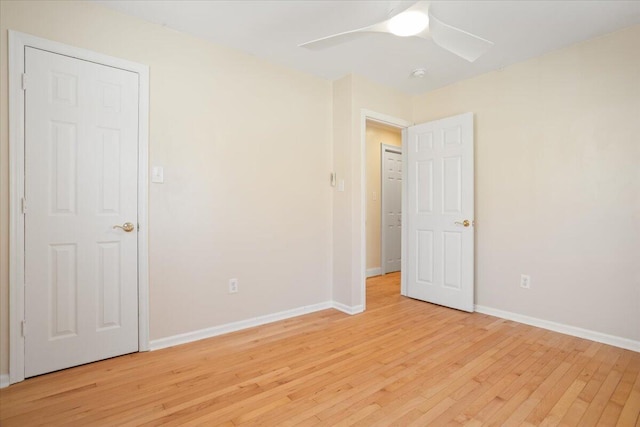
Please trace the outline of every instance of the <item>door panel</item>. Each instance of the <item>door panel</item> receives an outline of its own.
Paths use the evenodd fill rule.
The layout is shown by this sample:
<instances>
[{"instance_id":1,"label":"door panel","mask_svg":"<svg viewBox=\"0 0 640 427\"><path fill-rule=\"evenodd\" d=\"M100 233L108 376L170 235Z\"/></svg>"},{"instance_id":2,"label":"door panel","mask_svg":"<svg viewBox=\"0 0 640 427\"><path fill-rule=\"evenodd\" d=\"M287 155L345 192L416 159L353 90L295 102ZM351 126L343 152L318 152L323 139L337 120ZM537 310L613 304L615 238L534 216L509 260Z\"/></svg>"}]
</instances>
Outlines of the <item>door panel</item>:
<instances>
[{"instance_id":1,"label":"door panel","mask_svg":"<svg viewBox=\"0 0 640 427\"><path fill-rule=\"evenodd\" d=\"M50 181L52 186L51 191L51 213L61 215L76 214L77 179L76 175L77 151L77 132L75 123L66 123L53 120L51 122L51 132L52 152Z\"/></svg>"},{"instance_id":2,"label":"door panel","mask_svg":"<svg viewBox=\"0 0 640 427\"><path fill-rule=\"evenodd\" d=\"M434 249L433 244L434 240L433 235L433 231L427 230L421 230L417 232L418 237L417 248L417 257L422 261L418 264L418 268L416 280L419 282L427 284L433 284L434 280Z\"/></svg>"},{"instance_id":3,"label":"door panel","mask_svg":"<svg viewBox=\"0 0 640 427\"><path fill-rule=\"evenodd\" d=\"M457 156L442 159L442 164L443 175L442 179L443 191L443 212L447 214L461 214L461 158Z\"/></svg>"},{"instance_id":4,"label":"door panel","mask_svg":"<svg viewBox=\"0 0 640 427\"><path fill-rule=\"evenodd\" d=\"M407 152L407 175L406 190L408 211L406 215L408 240L405 244L407 256L406 296L466 311L473 311L474 303L474 233L473 228L474 206L473 190L474 186L473 155L473 115L469 113L411 127L405 132ZM464 220L470 221L464 226Z\"/></svg>"},{"instance_id":5,"label":"door panel","mask_svg":"<svg viewBox=\"0 0 640 427\"><path fill-rule=\"evenodd\" d=\"M416 163L417 169L417 179L415 196L417 200L418 208L418 212L423 213L432 213L433 209L433 160L430 159L426 161L420 161Z\"/></svg>"},{"instance_id":6,"label":"door panel","mask_svg":"<svg viewBox=\"0 0 640 427\"><path fill-rule=\"evenodd\" d=\"M122 283L120 273L121 253L120 242L98 243L99 258L98 259L98 301L97 305L98 319L98 330L102 330L106 328L119 327L121 324L121 291Z\"/></svg>"},{"instance_id":7,"label":"door panel","mask_svg":"<svg viewBox=\"0 0 640 427\"><path fill-rule=\"evenodd\" d=\"M77 248L75 244L53 244L49 246L50 250L50 269L49 274L51 278L47 294L50 295L50 306L51 316L50 333L52 338L61 338L77 335L77 283L76 272L78 268L77 261Z\"/></svg>"},{"instance_id":8,"label":"door panel","mask_svg":"<svg viewBox=\"0 0 640 427\"><path fill-rule=\"evenodd\" d=\"M30 81L25 94L25 196L28 208L25 218L25 315L27 327L25 339L25 377L31 376L135 351L138 347L137 231L127 232L112 227L127 222L137 223L138 127L138 76L134 73L32 48L25 48L25 69Z\"/></svg>"}]
</instances>

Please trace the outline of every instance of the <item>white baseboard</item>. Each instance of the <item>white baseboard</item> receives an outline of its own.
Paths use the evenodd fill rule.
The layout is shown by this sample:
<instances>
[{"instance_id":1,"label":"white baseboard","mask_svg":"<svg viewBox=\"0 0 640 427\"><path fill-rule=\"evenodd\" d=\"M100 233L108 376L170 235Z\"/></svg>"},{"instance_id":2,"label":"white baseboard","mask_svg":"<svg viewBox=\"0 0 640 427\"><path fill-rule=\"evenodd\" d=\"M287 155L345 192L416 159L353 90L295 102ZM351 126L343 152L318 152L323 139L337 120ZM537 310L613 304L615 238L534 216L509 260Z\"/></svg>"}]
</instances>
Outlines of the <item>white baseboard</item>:
<instances>
[{"instance_id":1,"label":"white baseboard","mask_svg":"<svg viewBox=\"0 0 640 427\"><path fill-rule=\"evenodd\" d=\"M474 310L480 313L485 314L549 330L614 346L638 352L640 352L640 341L638 341L572 326L510 312L480 305L476 305Z\"/></svg>"},{"instance_id":2,"label":"white baseboard","mask_svg":"<svg viewBox=\"0 0 640 427\"><path fill-rule=\"evenodd\" d=\"M174 346L191 342L220 335L270 323L334 307L333 302L328 301L322 303L306 306L240 321L229 323L222 325L158 339L151 341L149 346L151 351Z\"/></svg>"},{"instance_id":3,"label":"white baseboard","mask_svg":"<svg viewBox=\"0 0 640 427\"><path fill-rule=\"evenodd\" d=\"M371 268L366 270L366 276L367 278L381 275L382 274L382 270L381 267L376 267L378 268Z\"/></svg>"},{"instance_id":4,"label":"white baseboard","mask_svg":"<svg viewBox=\"0 0 640 427\"><path fill-rule=\"evenodd\" d=\"M352 315L358 314L363 312L365 310L364 309L363 305L352 306L348 306L344 304L340 303L334 301L332 304L332 307L347 314Z\"/></svg>"},{"instance_id":5,"label":"white baseboard","mask_svg":"<svg viewBox=\"0 0 640 427\"><path fill-rule=\"evenodd\" d=\"M9 374L0 374L0 388L4 388L9 386L10 384Z\"/></svg>"},{"instance_id":6,"label":"white baseboard","mask_svg":"<svg viewBox=\"0 0 640 427\"><path fill-rule=\"evenodd\" d=\"M360 313L364 311L363 305L353 306L349 306L332 301L328 301L322 303L298 308L253 318L204 329L163 338L151 341L149 346L151 351L188 343L229 333L286 319L327 309L333 308L348 314L352 315Z\"/></svg>"}]
</instances>

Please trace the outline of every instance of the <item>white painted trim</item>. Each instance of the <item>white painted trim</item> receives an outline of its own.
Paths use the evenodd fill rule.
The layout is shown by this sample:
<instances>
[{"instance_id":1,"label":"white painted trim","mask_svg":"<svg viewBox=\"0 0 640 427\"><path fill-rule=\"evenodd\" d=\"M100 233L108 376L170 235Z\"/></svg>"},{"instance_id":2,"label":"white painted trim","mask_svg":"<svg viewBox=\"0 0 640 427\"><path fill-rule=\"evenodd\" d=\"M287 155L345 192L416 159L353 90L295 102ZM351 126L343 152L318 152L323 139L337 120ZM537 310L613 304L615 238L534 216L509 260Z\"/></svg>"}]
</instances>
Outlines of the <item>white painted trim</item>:
<instances>
[{"instance_id":1,"label":"white painted trim","mask_svg":"<svg viewBox=\"0 0 640 427\"><path fill-rule=\"evenodd\" d=\"M383 274L382 271L382 267L377 267L375 268L371 268L366 270L366 276L367 278L381 275Z\"/></svg>"},{"instance_id":2,"label":"white painted trim","mask_svg":"<svg viewBox=\"0 0 640 427\"><path fill-rule=\"evenodd\" d=\"M139 351L149 351L149 258L148 240L149 236L148 205L149 150L150 88L149 67L145 65L132 64L138 66L139 82L139 115L138 122L139 126L138 139L139 144L138 161L138 279L138 343Z\"/></svg>"},{"instance_id":3,"label":"white painted trim","mask_svg":"<svg viewBox=\"0 0 640 427\"><path fill-rule=\"evenodd\" d=\"M402 155L403 165L404 163L404 157L402 147L395 146L381 143L380 154L380 175L381 181L380 202L381 228L380 232L381 240L381 255L380 253L381 274L387 274L385 258L386 260L386 234L387 236L386 216L384 210L386 193L385 190L385 153L390 152ZM403 166L403 176L404 174L404 168ZM403 198L401 196L401 204ZM401 193L403 192L401 188Z\"/></svg>"},{"instance_id":4,"label":"white painted trim","mask_svg":"<svg viewBox=\"0 0 640 427\"><path fill-rule=\"evenodd\" d=\"M7 374L1 374L0 377L0 389L8 387L10 384L9 375Z\"/></svg>"},{"instance_id":5,"label":"white painted trim","mask_svg":"<svg viewBox=\"0 0 640 427\"><path fill-rule=\"evenodd\" d=\"M640 352L640 341L633 340L573 326L546 320L484 306L480 305L475 305L476 312L493 316L549 330L569 335L594 341L638 352Z\"/></svg>"},{"instance_id":6,"label":"white painted trim","mask_svg":"<svg viewBox=\"0 0 640 427\"><path fill-rule=\"evenodd\" d=\"M335 303L329 301L321 303L297 308L276 313L265 315L245 320L229 323L222 325L154 340L150 341L150 350L157 350L217 336L224 334L258 326L307 314L319 311L333 308Z\"/></svg>"},{"instance_id":7,"label":"white painted trim","mask_svg":"<svg viewBox=\"0 0 640 427\"><path fill-rule=\"evenodd\" d=\"M150 341L150 350L152 351L184 344L225 334L271 323L307 314L332 308L343 312L350 315L361 314L364 310L363 306L355 306L351 307L334 301L325 302L261 316L204 329L185 333Z\"/></svg>"},{"instance_id":8,"label":"white painted trim","mask_svg":"<svg viewBox=\"0 0 640 427\"><path fill-rule=\"evenodd\" d=\"M359 282L351 286L358 286L360 293L360 305L353 306L348 310L357 309L366 310L366 197L367 193L366 186L366 122L368 120L383 124L400 129L403 129L413 124L410 122L384 114L365 109L361 109L360 114L360 203L361 210L360 221L360 259L354 260L352 265L353 271L358 271ZM334 307L342 311L342 308Z\"/></svg>"},{"instance_id":9,"label":"white painted trim","mask_svg":"<svg viewBox=\"0 0 640 427\"><path fill-rule=\"evenodd\" d=\"M403 223L401 238L402 239L401 246L401 273L401 295L407 296L407 282L408 274L404 274L407 272L408 240L408 236L406 224L407 224L408 201L406 195L408 193L407 189L408 175L408 169L406 166L408 163L408 153L407 128L402 129L402 144L403 150L402 155L403 169L403 173L402 177L403 181L402 186L402 225Z\"/></svg>"},{"instance_id":10,"label":"white painted trim","mask_svg":"<svg viewBox=\"0 0 640 427\"><path fill-rule=\"evenodd\" d=\"M365 305L348 306L344 304L337 302L333 301L333 308L340 311L350 315L355 315L361 313L365 311Z\"/></svg>"},{"instance_id":11,"label":"white painted trim","mask_svg":"<svg viewBox=\"0 0 640 427\"><path fill-rule=\"evenodd\" d=\"M368 120L382 124L400 129L402 129L413 125L414 123L405 120L381 113L366 109L361 109L361 117L364 117L365 121ZM366 122L364 128L366 131Z\"/></svg>"},{"instance_id":12,"label":"white painted trim","mask_svg":"<svg viewBox=\"0 0 640 427\"><path fill-rule=\"evenodd\" d=\"M24 340L19 333L21 322L24 318L24 234L17 231L24 230L24 218L20 210L20 200L24 193L24 93L21 87L21 76L24 71L25 46L32 47L133 72L139 74L139 134L138 221L140 228L138 235L138 262L139 274L138 279L139 311L139 351L149 350L148 277L148 182L149 106L149 70L148 66L59 43L15 31L9 30L9 139L10 163L9 179L10 195L9 199L10 233L9 255L10 281L9 287L10 299L10 309L9 324L10 331L9 382L14 383L24 380Z\"/></svg>"},{"instance_id":13,"label":"white painted trim","mask_svg":"<svg viewBox=\"0 0 640 427\"><path fill-rule=\"evenodd\" d=\"M20 324L24 317L24 234L20 235L17 230L24 230L24 218L20 211L20 199L24 193L24 125L24 98L21 86L21 77L24 67L24 44L16 33L10 30L8 34L9 48L8 57L9 73L8 77L9 89L9 216L9 274L9 327L10 331L9 362L9 376L10 384L24 380L24 339L20 333Z\"/></svg>"}]
</instances>

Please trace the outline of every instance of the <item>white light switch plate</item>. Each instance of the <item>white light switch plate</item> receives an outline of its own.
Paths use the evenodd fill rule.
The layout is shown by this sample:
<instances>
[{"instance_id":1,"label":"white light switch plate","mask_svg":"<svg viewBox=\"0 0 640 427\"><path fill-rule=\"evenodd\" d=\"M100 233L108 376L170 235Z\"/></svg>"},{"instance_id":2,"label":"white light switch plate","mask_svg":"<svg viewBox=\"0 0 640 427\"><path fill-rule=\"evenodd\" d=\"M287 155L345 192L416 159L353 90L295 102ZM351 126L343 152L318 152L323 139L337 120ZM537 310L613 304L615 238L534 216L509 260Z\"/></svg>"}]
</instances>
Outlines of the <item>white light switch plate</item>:
<instances>
[{"instance_id":1,"label":"white light switch plate","mask_svg":"<svg viewBox=\"0 0 640 427\"><path fill-rule=\"evenodd\" d=\"M159 166L155 166L152 169L151 183L163 183L164 181L164 174L163 167Z\"/></svg>"}]
</instances>

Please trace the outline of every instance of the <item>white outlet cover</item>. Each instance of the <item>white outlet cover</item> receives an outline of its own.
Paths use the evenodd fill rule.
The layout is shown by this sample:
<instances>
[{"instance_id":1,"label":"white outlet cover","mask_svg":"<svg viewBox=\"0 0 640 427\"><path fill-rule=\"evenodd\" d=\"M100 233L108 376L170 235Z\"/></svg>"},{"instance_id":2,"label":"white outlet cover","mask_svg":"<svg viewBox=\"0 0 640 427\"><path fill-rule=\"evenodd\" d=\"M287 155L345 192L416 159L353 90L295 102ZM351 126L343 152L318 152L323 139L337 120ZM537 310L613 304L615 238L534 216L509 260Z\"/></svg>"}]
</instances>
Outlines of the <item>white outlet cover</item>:
<instances>
[{"instance_id":1,"label":"white outlet cover","mask_svg":"<svg viewBox=\"0 0 640 427\"><path fill-rule=\"evenodd\" d=\"M237 293L238 291L238 279L233 278L235 279L229 279L229 293Z\"/></svg>"}]
</instances>

